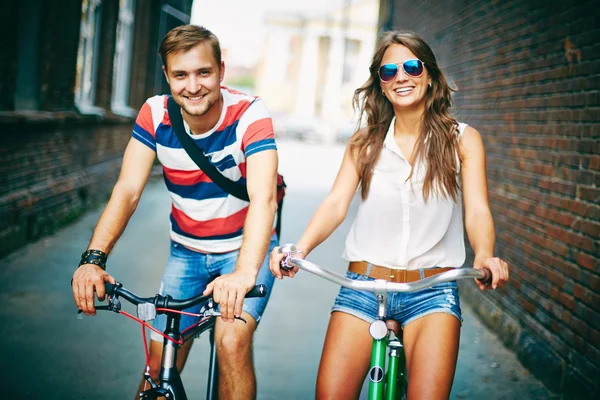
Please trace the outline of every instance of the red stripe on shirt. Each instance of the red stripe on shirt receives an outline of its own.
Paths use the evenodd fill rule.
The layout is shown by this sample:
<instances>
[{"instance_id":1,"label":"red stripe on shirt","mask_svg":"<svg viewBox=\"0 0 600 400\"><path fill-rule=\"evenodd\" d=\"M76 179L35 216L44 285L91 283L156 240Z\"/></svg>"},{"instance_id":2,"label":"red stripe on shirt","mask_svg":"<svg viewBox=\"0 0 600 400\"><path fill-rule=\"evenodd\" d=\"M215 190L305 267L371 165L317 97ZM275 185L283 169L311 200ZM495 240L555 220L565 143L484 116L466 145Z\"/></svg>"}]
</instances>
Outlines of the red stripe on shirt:
<instances>
[{"instance_id":1,"label":"red stripe on shirt","mask_svg":"<svg viewBox=\"0 0 600 400\"><path fill-rule=\"evenodd\" d=\"M171 125L170 119L167 111L166 111L168 108L168 96L166 95L164 95L163 102L163 115L162 124L165 125Z\"/></svg>"},{"instance_id":2,"label":"red stripe on shirt","mask_svg":"<svg viewBox=\"0 0 600 400\"><path fill-rule=\"evenodd\" d=\"M193 171L177 170L173 169L163 166L163 170L166 178L172 183L178 185L191 185L196 184L202 182L213 182L202 170L191 170Z\"/></svg>"},{"instance_id":3,"label":"red stripe on shirt","mask_svg":"<svg viewBox=\"0 0 600 400\"><path fill-rule=\"evenodd\" d=\"M245 161L239 164L238 163L238 167L240 171L242 177L246 178L246 163Z\"/></svg>"},{"instance_id":4,"label":"red stripe on shirt","mask_svg":"<svg viewBox=\"0 0 600 400\"><path fill-rule=\"evenodd\" d=\"M206 221L196 221L186 215L181 211L173 206L172 207L172 215L179 227L184 231L192 235L200 237L206 237L223 235L235 232L242 228L248 211L248 206L226 218L217 218Z\"/></svg>"},{"instance_id":5,"label":"red stripe on shirt","mask_svg":"<svg viewBox=\"0 0 600 400\"><path fill-rule=\"evenodd\" d=\"M227 108L225 116L222 123L217 129L217 131L223 131L226 127L231 125L241 118L240 117L251 104L251 101L247 100L240 100L238 103L231 105Z\"/></svg>"},{"instance_id":6,"label":"red stripe on shirt","mask_svg":"<svg viewBox=\"0 0 600 400\"><path fill-rule=\"evenodd\" d=\"M258 141L270 138L274 138L274 133L273 126L271 118L266 117L258 120L250 124L247 129L243 137L242 144L242 149L245 149L247 145Z\"/></svg>"},{"instance_id":7,"label":"red stripe on shirt","mask_svg":"<svg viewBox=\"0 0 600 400\"><path fill-rule=\"evenodd\" d=\"M220 88L225 90L232 94L237 95L249 96L248 94L241 92L231 88L225 86L221 86ZM258 98L255 96L253 96L253 98Z\"/></svg>"},{"instance_id":8,"label":"red stripe on shirt","mask_svg":"<svg viewBox=\"0 0 600 400\"><path fill-rule=\"evenodd\" d=\"M136 119L136 124L146 131L148 133L156 140L156 135L155 130L153 125L152 110L150 105L146 101L140 110Z\"/></svg>"}]
</instances>

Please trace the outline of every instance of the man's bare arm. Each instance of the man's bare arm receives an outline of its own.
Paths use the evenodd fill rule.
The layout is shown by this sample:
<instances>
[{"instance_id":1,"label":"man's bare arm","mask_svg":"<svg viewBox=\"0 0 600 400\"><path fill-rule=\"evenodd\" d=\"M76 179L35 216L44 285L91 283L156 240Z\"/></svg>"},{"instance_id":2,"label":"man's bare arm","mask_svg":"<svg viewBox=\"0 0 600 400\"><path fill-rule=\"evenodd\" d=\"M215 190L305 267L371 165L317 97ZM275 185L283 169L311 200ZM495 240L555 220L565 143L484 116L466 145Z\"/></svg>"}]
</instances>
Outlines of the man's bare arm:
<instances>
[{"instance_id":1,"label":"man's bare arm","mask_svg":"<svg viewBox=\"0 0 600 400\"><path fill-rule=\"evenodd\" d=\"M250 204L244 227L243 241L235 271L231 274L220 277L209 284L204 294L213 293L213 297L221 306L221 311L224 320L234 321L232 317L241 315L242 307L245 294L255 285L258 272L267 252L273 227L274 216L277 209L276 194L277 172L278 159L276 150L266 150L249 156L246 161L247 173L247 186Z\"/></svg>"},{"instance_id":2,"label":"man's bare arm","mask_svg":"<svg viewBox=\"0 0 600 400\"><path fill-rule=\"evenodd\" d=\"M151 171L155 156L155 152L135 139L131 139L125 151L120 175L107 205L102 213L87 249L97 249L108 255L123 232L138 203ZM114 279L97 265L89 264L84 264L74 272L72 286L74 299L77 306L87 315L95 315L94 300L94 291L100 300L105 296L104 282L108 281L114 283Z\"/></svg>"},{"instance_id":3,"label":"man's bare arm","mask_svg":"<svg viewBox=\"0 0 600 400\"><path fill-rule=\"evenodd\" d=\"M137 206L150 174L156 153L135 139L131 139L126 149L119 178L113 189L110 199L98 222L88 248L101 250L108 254L112 249L124 230Z\"/></svg>"},{"instance_id":4,"label":"man's bare arm","mask_svg":"<svg viewBox=\"0 0 600 400\"><path fill-rule=\"evenodd\" d=\"M267 150L248 157L247 164L247 185L250 201L250 205L244 227L243 241L238 261L236 266L236 270L252 273L257 275L268 250L271 235L273 228L274 217L277 210L276 194L277 176L277 166L278 162L276 150Z\"/></svg>"}]
</instances>

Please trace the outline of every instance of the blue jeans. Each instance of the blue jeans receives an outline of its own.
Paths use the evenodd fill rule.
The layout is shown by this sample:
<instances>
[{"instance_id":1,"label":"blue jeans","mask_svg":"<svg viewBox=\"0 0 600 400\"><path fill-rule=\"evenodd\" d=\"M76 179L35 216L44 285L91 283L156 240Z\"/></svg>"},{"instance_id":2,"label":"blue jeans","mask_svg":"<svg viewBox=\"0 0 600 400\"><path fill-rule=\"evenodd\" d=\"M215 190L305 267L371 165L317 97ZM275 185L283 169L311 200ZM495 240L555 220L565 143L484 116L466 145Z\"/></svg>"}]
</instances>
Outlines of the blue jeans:
<instances>
[{"instance_id":1,"label":"blue jeans","mask_svg":"<svg viewBox=\"0 0 600 400\"><path fill-rule=\"evenodd\" d=\"M239 254L239 250L226 253L207 254L193 251L171 240L170 254L160 287L159 294L164 295L168 294L175 299L186 299L202 293L210 282L221 275L228 274L234 271ZM256 284L264 284L267 288L267 295L262 298L244 299L243 310L252 316L258 324L266 307L274 282L274 278L269 269L269 255L272 249L276 246L278 241L276 235L272 235L268 252L259 271ZM200 318L195 316L181 315L180 331L197 323ZM167 317L161 313L154 321L153 326L162 332L165 330ZM163 337L152 331L151 336L152 340L162 341ZM201 304L183 311L198 313L200 309Z\"/></svg>"},{"instance_id":2,"label":"blue jeans","mask_svg":"<svg viewBox=\"0 0 600 400\"><path fill-rule=\"evenodd\" d=\"M460 304L457 282L453 281L436 285L432 287L409 293L388 293L386 314L388 319L393 319L399 322L402 327L418 318L434 313L446 313L454 316L462 323ZM373 322L377 317L378 305L375 293L349 289L342 287L332 307L332 311L340 311L357 317L369 323ZM365 281L374 279L366 276L347 271L346 278Z\"/></svg>"}]
</instances>

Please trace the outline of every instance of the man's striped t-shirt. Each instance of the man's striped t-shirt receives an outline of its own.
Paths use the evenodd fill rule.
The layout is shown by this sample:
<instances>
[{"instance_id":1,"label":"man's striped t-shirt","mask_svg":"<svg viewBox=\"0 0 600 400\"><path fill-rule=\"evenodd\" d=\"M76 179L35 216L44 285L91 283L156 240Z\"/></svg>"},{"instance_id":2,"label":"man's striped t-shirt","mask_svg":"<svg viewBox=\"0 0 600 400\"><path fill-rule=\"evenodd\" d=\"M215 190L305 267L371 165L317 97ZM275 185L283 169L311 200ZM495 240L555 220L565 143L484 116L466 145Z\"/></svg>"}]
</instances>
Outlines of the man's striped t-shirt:
<instances>
[{"instance_id":1,"label":"man's striped t-shirt","mask_svg":"<svg viewBox=\"0 0 600 400\"><path fill-rule=\"evenodd\" d=\"M250 203L230 195L214 183L194 162L183 148L171 126L167 109L167 95L149 98L139 112L133 131L133 137L154 150L163 167L164 179L172 200L170 236L172 240L187 247L204 252L217 253L232 251L241 248L243 227ZM203 134L190 135L189 126L184 122L186 130L218 171L228 178L242 184L246 184L246 159L253 154L266 150L276 150L272 121L265 105L261 99L223 87L221 91L224 103L220 119L213 129Z\"/></svg>"}]
</instances>

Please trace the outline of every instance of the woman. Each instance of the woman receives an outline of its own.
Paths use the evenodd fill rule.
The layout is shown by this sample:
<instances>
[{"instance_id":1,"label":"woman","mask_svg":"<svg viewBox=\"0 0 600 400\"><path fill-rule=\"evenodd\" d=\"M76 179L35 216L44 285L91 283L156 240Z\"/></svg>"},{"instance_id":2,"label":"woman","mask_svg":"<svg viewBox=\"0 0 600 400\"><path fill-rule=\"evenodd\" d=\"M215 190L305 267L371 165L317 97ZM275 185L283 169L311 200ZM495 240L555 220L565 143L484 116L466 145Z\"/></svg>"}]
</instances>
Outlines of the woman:
<instances>
[{"instance_id":1,"label":"woman","mask_svg":"<svg viewBox=\"0 0 600 400\"><path fill-rule=\"evenodd\" d=\"M362 117L366 114L367 126L354 134L350 141L333 187L314 215L297 245L305 257L344 221L350 203L359 185L362 200L347 239L344 257L350 264L347 276L353 279L386 279L407 282L462 266L465 260L462 207L464 201L466 230L475 255L474 268L490 268L494 280L489 288L478 282L481 290L504 286L509 276L507 263L494 256L494 226L488 202L484 147L478 131L455 120L450 113L451 91L430 47L418 36L409 32L385 32L379 39L370 68L370 79L354 93L354 104ZM409 378L408 399L445 399L449 397L455 370L460 335L461 313L456 281L409 294L390 294L388 298L388 316L402 325ZM316 398L321 399L357 399L370 362L371 342L368 327L377 314L376 300L373 294L342 288L333 307L318 374ZM276 277L294 276L297 270L286 272L280 269L281 256L276 248L271 254L270 269Z\"/></svg>"}]
</instances>

